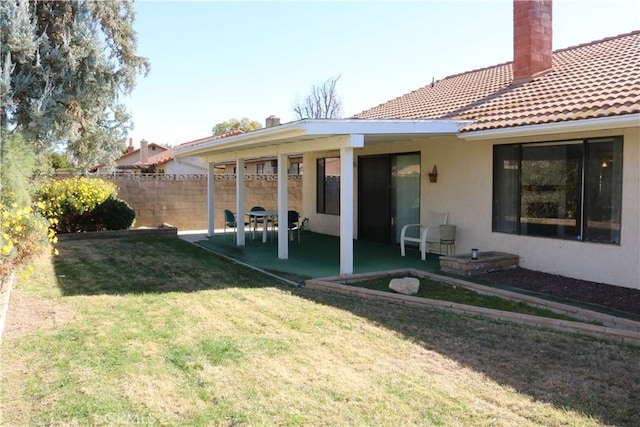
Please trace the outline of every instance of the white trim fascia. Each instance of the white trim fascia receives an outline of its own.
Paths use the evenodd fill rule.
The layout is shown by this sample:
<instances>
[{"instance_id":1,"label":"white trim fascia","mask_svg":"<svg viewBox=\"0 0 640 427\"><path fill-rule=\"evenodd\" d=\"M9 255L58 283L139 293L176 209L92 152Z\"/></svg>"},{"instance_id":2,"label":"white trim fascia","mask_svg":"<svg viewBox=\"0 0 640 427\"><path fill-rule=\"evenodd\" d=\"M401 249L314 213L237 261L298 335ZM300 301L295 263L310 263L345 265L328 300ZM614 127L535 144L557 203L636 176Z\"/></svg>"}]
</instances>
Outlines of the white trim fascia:
<instances>
[{"instance_id":1,"label":"white trim fascia","mask_svg":"<svg viewBox=\"0 0 640 427\"><path fill-rule=\"evenodd\" d=\"M283 141L269 145L254 147L238 148L231 151L217 148L215 153L203 155L207 162L218 162L230 159L245 158L249 157L256 158L275 155L318 151L337 150L345 147L360 148L363 146L354 146L352 138L348 135L341 135L325 137L324 135L319 135L315 137L311 136L306 139L302 139L289 141Z\"/></svg>"},{"instance_id":2,"label":"white trim fascia","mask_svg":"<svg viewBox=\"0 0 640 427\"><path fill-rule=\"evenodd\" d=\"M306 129L306 135L343 135L358 134L369 135L392 134L447 134L458 133L460 128L473 122L468 120L426 119L335 119L331 120L315 119L308 119L300 122L302 128Z\"/></svg>"},{"instance_id":3,"label":"white trim fascia","mask_svg":"<svg viewBox=\"0 0 640 427\"><path fill-rule=\"evenodd\" d=\"M466 120L406 119L306 119L276 126L257 130L243 134L215 139L193 146L174 150L174 157L202 156L218 150L227 151L242 150L255 147L261 144L272 145L281 143L288 144L309 136L327 137L334 136L358 134L368 135L397 134L432 135L437 134L457 134L460 128L473 122Z\"/></svg>"},{"instance_id":4,"label":"white trim fascia","mask_svg":"<svg viewBox=\"0 0 640 427\"><path fill-rule=\"evenodd\" d=\"M470 141L492 140L496 139L531 136L550 134L555 134L579 132L636 127L640 127L640 113L606 117L550 123L495 129L463 133L459 133L458 138Z\"/></svg>"}]
</instances>

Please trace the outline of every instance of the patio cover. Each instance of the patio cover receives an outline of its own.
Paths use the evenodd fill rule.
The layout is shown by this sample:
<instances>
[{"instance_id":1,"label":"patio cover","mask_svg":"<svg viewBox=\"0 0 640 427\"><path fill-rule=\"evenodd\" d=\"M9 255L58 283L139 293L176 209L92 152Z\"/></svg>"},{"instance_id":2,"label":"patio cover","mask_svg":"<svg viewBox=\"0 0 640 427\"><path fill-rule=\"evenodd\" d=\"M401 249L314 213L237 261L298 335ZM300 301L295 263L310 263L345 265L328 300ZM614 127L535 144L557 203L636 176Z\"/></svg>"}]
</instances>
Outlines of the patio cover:
<instances>
[{"instance_id":1,"label":"patio cover","mask_svg":"<svg viewBox=\"0 0 640 427\"><path fill-rule=\"evenodd\" d=\"M176 158L199 156L208 166L208 234L214 235L214 166L216 162L236 161L236 171L243 171L245 159L268 156L278 156L278 216L286 219L288 208L288 196L287 161L289 155L317 151L340 150L340 276L353 273L354 204L354 150L375 143L412 139L417 137L459 134L460 128L472 122L463 120L393 119L304 119L229 137L209 140L199 144L185 147L174 152ZM240 213L245 212L244 199L244 174L238 174L236 181L236 212ZM278 232L278 259L288 259L288 248L287 227L279 227ZM237 230L237 245L242 246L245 242L244 229L240 226Z\"/></svg>"}]
</instances>

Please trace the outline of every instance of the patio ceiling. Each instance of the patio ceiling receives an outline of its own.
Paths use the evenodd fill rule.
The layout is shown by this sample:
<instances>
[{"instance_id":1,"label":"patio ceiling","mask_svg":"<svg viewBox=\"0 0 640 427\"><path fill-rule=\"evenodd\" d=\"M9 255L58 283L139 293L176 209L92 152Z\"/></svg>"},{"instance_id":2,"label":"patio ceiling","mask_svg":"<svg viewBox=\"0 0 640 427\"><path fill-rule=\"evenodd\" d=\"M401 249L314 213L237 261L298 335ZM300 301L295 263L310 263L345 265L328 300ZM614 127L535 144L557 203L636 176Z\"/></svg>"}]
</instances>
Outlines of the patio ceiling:
<instances>
[{"instance_id":1,"label":"patio ceiling","mask_svg":"<svg viewBox=\"0 0 640 427\"><path fill-rule=\"evenodd\" d=\"M419 137L458 134L460 128L470 123L470 121L457 120L395 119L305 119L268 128L261 129L243 134L213 140L176 150L175 157L199 156L208 163L281 154L290 154L346 148L358 148L364 145L388 141L390 137L396 140L405 140ZM363 139L349 137L352 135L362 135Z\"/></svg>"}]
</instances>

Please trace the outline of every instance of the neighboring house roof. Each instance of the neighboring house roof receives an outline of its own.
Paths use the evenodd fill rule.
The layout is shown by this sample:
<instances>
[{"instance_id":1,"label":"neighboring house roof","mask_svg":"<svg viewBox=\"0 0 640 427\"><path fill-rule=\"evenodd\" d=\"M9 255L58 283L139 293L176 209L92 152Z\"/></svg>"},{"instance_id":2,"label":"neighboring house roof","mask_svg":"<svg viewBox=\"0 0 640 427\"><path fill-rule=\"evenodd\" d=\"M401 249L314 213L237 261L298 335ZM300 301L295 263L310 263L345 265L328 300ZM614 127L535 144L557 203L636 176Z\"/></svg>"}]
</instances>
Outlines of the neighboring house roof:
<instances>
[{"instance_id":1,"label":"neighboring house roof","mask_svg":"<svg viewBox=\"0 0 640 427\"><path fill-rule=\"evenodd\" d=\"M136 164L151 165L160 165L168 162L173 159L173 148L166 149L167 150L149 157L145 162L139 162Z\"/></svg>"},{"instance_id":2,"label":"neighboring house roof","mask_svg":"<svg viewBox=\"0 0 640 427\"><path fill-rule=\"evenodd\" d=\"M461 131L473 131L630 114L640 112L640 30L569 48L558 50L553 53L553 68L524 83L512 84L512 62L450 76L355 115L354 118L425 119L469 119L475 122L462 128Z\"/></svg>"},{"instance_id":3,"label":"neighboring house roof","mask_svg":"<svg viewBox=\"0 0 640 427\"><path fill-rule=\"evenodd\" d=\"M126 158L140 153L140 148L127 152L115 160L118 161ZM148 150L153 148L154 147L158 148L160 150L165 151L169 149L169 148L159 144L155 143L149 143L148 146Z\"/></svg>"},{"instance_id":4,"label":"neighboring house roof","mask_svg":"<svg viewBox=\"0 0 640 427\"><path fill-rule=\"evenodd\" d=\"M191 141L179 145L175 147L165 148L166 151L164 151L149 157L145 162L139 162L135 163L135 166L143 167L158 166L166 163L174 159L174 150L185 147L194 146L209 141L224 138L230 136L238 135L244 132L240 130L233 130L223 134L215 135Z\"/></svg>"}]
</instances>

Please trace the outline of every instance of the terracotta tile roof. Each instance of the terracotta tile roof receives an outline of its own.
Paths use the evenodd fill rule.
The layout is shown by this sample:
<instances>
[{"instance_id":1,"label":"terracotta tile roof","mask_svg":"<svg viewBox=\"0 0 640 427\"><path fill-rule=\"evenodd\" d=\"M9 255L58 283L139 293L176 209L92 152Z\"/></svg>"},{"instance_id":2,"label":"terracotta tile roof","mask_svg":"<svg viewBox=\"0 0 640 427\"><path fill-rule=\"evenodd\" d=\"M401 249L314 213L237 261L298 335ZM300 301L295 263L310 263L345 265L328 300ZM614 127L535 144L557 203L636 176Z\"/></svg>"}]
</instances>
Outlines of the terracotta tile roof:
<instances>
[{"instance_id":1,"label":"terracotta tile roof","mask_svg":"<svg viewBox=\"0 0 640 427\"><path fill-rule=\"evenodd\" d=\"M154 155L149 157L145 162L137 162L136 165L140 164L141 165L160 165L165 163L173 159L173 148L169 148L169 149L163 152Z\"/></svg>"},{"instance_id":2,"label":"terracotta tile roof","mask_svg":"<svg viewBox=\"0 0 640 427\"><path fill-rule=\"evenodd\" d=\"M640 30L629 33L553 52L553 68L528 82L512 85L512 62L501 64L448 77L355 115L354 118L407 118L472 119L474 123L465 127L462 131L472 131L629 114L640 112Z\"/></svg>"}]
</instances>

